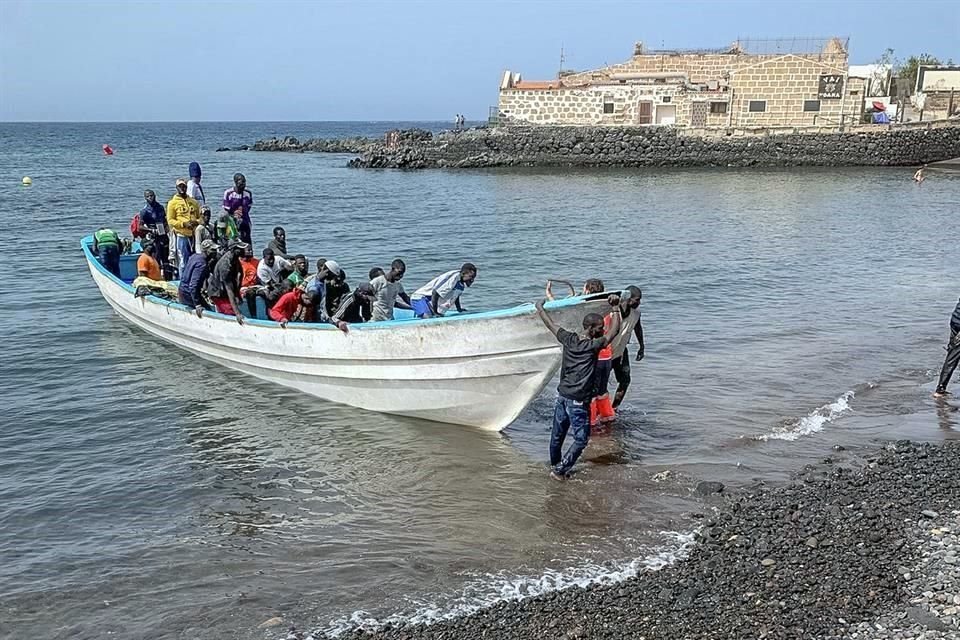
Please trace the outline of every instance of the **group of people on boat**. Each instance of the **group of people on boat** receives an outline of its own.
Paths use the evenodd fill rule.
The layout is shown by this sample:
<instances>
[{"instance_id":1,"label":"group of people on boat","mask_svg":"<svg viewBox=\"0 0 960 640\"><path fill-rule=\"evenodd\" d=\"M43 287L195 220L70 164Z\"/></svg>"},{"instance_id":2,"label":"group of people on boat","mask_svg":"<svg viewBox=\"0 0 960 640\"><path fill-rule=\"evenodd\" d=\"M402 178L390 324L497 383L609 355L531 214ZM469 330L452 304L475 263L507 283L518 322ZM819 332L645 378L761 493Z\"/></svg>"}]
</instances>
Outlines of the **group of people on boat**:
<instances>
[{"instance_id":1,"label":"group of people on boat","mask_svg":"<svg viewBox=\"0 0 960 640\"><path fill-rule=\"evenodd\" d=\"M233 175L233 187L226 189L220 201L221 208L219 216L213 221L211 208L207 203L202 183L202 170L198 162L191 162L188 168L189 178L180 178L175 181L175 191L165 207L158 202L155 191L149 189L144 192L145 205L131 221L130 230L135 239L149 241L155 246L157 259L166 278L174 280L180 278L190 257L199 251L203 240L213 240L223 250L233 241L252 244L252 225L250 213L253 203L252 193L246 186L246 178L241 172Z\"/></svg>"},{"instance_id":2,"label":"group of people on boat","mask_svg":"<svg viewBox=\"0 0 960 640\"><path fill-rule=\"evenodd\" d=\"M145 205L130 224L133 237L142 244L134 284L163 293L171 292L165 281L177 280L175 296L180 303L194 310L199 318L207 309L234 316L241 325L246 317L257 317L257 300L262 300L267 317L285 327L292 322L328 322L347 332L349 324L394 320L394 308L410 309L417 318L441 317L453 309L462 314L461 294L475 282L478 268L470 262L440 274L409 295L401 283L407 269L403 259L393 259L388 270L378 267L369 270L366 279L353 288L348 283L346 273L335 259L316 259L316 271L310 274L310 262L304 254L293 254L287 247L285 228L274 227L271 239L257 259L252 246L250 214L253 199L242 173L234 175L234 187L224 192L221 215L216 225L211 224L211 215L203 197L200 165L194 162L189 165L190 179L176 179L176 191L165 208L160 206L152 189L144 192ZM103 227L95 232L92 250L106 269L120 278L120 256L128 246L116 231Z\"/></svg>"}]
</instances>

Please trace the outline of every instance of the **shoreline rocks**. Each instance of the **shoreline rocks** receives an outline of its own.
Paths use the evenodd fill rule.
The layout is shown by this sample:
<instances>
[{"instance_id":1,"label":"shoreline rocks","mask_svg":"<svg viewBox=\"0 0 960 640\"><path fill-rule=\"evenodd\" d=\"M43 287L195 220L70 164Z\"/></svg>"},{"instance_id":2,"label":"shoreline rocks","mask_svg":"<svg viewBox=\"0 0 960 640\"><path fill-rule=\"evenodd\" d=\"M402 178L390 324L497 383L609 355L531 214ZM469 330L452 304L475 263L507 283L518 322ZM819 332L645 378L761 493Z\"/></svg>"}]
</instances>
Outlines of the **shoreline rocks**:
<instances>
[{"instance_id":1,"label":"shoreline rocks","mask_svg":"<svg viewBox=\"0 0 960 640\"><path fill-rule=\"evenodd\" d=\"M698 542L686 559L657 571L649 571L617 584L568 589L524 600L504 602L473 614L429 625L391 625L372 632L355 631L340 636L341 640L462 639L485 637L526 640L548 637L564 638L672 640L687 638L735 639L744 638L960 638L960 491L955 480L960 474L960 441L931 445L900 441L867 458L859 470L833 464L804 468L794 483L778 488L759 487L729 499L697 532Z\"/></svg>"},{"instance_id":2,"label":"shoreline rocks","mask_svg":"<svg viewBox=\"0 0 960 640\"><path fill-rule=\"evenodd\" d=\"M919 126L903 125L896 128L860 128L846 132L787 132L771 130L741 135L720 131L706 135L668 127L507 127L446 131L435 135L420 129L388 132L383 138L314 139L303 142L291 137L258 141L252 148L257 151L359 153L347 166L357 168L399 168L404 169L522 167L771 167L820 166L911 166L960 157L960 119Z\"/></svg>"}]
</instances>

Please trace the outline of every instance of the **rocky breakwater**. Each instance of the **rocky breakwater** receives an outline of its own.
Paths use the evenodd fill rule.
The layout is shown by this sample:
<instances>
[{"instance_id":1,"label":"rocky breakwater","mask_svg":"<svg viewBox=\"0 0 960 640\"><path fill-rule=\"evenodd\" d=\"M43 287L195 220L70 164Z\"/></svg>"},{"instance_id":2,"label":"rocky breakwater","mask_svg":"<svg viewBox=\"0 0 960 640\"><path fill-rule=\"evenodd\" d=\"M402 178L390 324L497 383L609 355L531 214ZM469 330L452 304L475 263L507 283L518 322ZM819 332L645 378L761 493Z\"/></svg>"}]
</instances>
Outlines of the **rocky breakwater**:
<instances>
[{"instance_id":1,"label":"rocky breakwater","mask_svg":"<svg viewBox=\"0 0 960 640\"><path fill-rule=\"evenodd\" d=\"M934 127L905 125L898 128L866 128L845 132L717 132L705 135L668 127L508 127L445 132L430 138L373 143L348 165L363 168L473 168L515 166L637 167L650 166L751 166L774 167L805 166L909 166L957 157L960 153L960 124L959 120Z\"/></svg>"},{"instance_id":2,"label":"rocky breakwater","mask_svg":"<svg viewBox=\"0 0 960 640\"><path fill-rule=\"evenodd\" d=\"M298 153L307 152L365 154L387 146L388 142L392 145L403 145L407 146L428 143L433 137L433 133L427 130L419 129L389 131L382 139L359 136L343 138L314 138L302 141L295 137L291 136L280 138L275 137L254 142L252 151L279 152L293 152ZM228 151L228 148L222 148L217 151Z\"/></svg>"},{"instance_id":3,"label":"rocky breakwater","mask_svg":"<svg viewBox=\"0 0 960 640\"><path fill-rule=\"evenodd\" d=\"M509 640L631 638L651 640L768 638L773 639L895 638L960 639L960 537L960 487L960 441L934 445L902 441L888 445L867 459L848 459L849 466L827 458L822 465L806 468L792 484L777 488L760 486L731 498L700 526L697 543L687 558L663 569L646 571L621 583L565 590L525 600L506 602L469 615L424 626L390 624L370 632L358 630L339 637L343 640L386 640L499 638ZM289 637L309 637L295 631Z\"/></svg>"}]
</instances>

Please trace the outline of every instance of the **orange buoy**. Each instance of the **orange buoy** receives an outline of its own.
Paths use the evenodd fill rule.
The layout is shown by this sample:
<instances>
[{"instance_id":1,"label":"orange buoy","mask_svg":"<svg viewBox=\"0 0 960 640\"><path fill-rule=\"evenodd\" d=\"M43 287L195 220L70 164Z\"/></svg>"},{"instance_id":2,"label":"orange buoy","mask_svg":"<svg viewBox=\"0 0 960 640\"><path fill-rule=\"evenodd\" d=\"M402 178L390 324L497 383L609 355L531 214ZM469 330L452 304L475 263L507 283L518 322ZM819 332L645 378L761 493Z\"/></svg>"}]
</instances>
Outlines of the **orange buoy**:
<instances>
[{"instance_id":1,"label":"orange buoy","mask_svg":"<svg viewBox=\"0 0 960 640\"><path fill-rule=\"evenodd\" d=\"M103 154L107 155L113 155L114 153L113 149L109 146L109 145L106 144L102 145Z\"/></svg>"}]
</instances>

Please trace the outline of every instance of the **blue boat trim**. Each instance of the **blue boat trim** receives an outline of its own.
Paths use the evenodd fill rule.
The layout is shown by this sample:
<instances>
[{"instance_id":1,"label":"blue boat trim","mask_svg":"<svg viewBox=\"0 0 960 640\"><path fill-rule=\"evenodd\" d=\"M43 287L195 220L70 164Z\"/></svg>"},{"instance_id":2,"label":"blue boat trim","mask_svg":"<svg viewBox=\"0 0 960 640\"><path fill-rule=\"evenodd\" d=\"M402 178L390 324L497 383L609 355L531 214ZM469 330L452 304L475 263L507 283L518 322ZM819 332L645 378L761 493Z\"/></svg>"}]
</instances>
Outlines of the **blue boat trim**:
<instances>
[{"instance_id":1,"label":"blue boat trim","mask_svg":"<svg viewBox=\"0 0 960 640\"><path fill-rule=\"evenodd\" d=\"M527 315L536 307L531 303L525 303L511 308L464 314L453 314L441 317L422 319L410 319L350 324L350 330L369 330L381 328L392 328L399 324L407 325L465 321L480 319L500 318ZM135 288L109 272L92 253L93 236L89 235L81 238L80 245L87 260L103 275L107 277L133 295ZM548 302L544 308L553 309L575 306L584 302L587 298L578 296ZM332 325L324 323L289 323L286 329L327 330L340 330ZM152 303L166 306L192 313L195 311L176 301L166 300L149 294L146 298ZM244 317L244 323L256 326L279 328L279 322ZM236 322L234 317L211 310L204 312L204 317L210 317L225 321Z\"/></svg>"}]
</instances>

